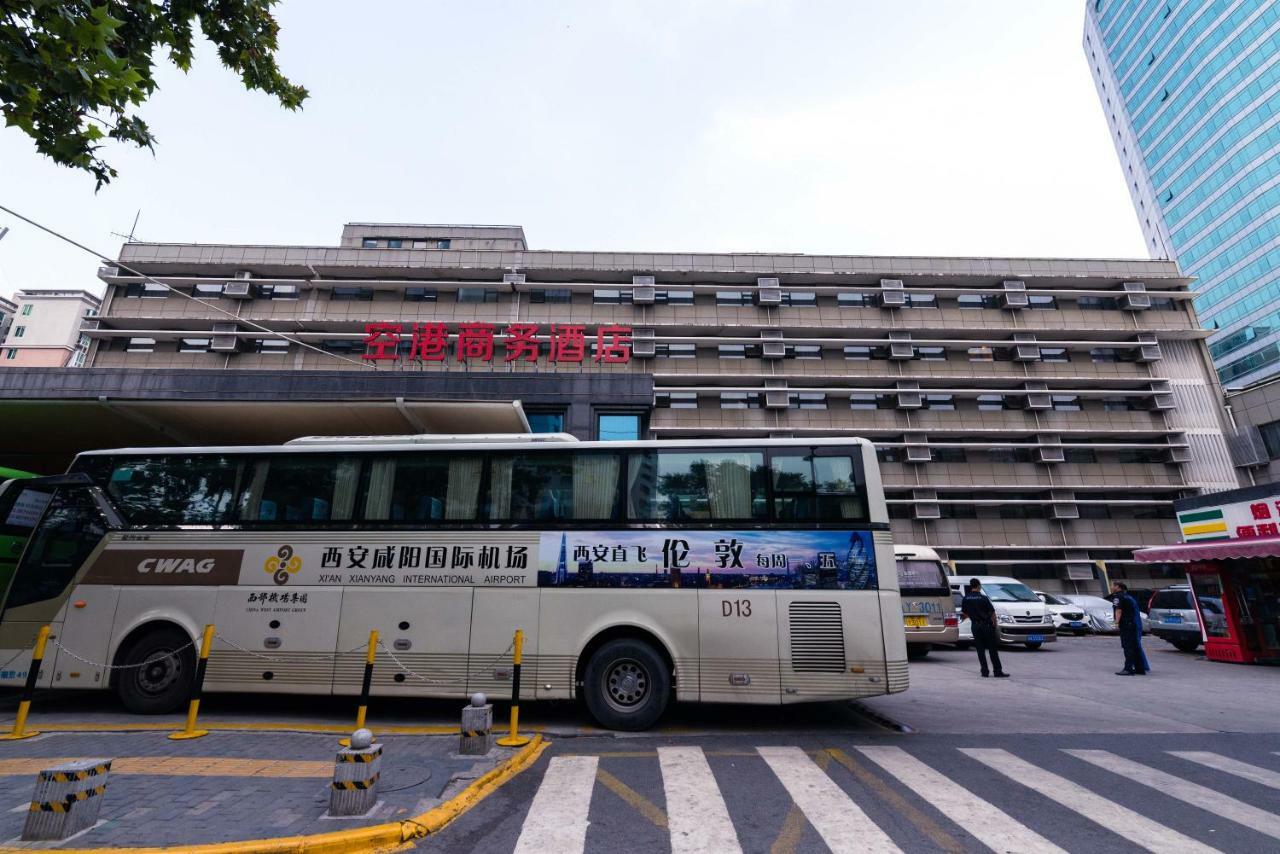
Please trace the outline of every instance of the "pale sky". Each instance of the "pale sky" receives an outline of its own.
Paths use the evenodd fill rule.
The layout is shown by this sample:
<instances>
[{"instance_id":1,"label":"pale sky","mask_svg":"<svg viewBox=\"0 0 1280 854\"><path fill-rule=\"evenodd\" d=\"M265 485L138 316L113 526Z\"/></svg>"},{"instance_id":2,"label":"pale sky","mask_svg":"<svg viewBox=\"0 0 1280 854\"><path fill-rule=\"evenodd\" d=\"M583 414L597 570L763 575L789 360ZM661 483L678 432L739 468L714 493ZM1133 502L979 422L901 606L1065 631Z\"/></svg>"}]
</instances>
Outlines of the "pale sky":
<instances>
[{"instance_id":1,"label":"pale sky","mask_svg":"<svg viewBox=\"0 0 1280 854\"><path fill-rule=\"evenodd\" d=\"M334 245L347 221L521 224L533 249L793 252L829 254L1145 257L1144 245L1080 45L1084 10L1082 0L835 0L831 2L724 0L568 0L558 3L285 1L279 7L282 68L313 93L301 112L289 114L262 93L248 93L207 49L188 76L163 66L158 94L141 110L159 141L155 155L117 146L109 156L121 175L96 195L91 176L53 166L17 130L0 127L0 201L111 255L141 208L137 237L147 241ZM26 287L97 287L95 260L0 213L12 232L0 242L0 294Z\"/></svg>"}]
</instances>

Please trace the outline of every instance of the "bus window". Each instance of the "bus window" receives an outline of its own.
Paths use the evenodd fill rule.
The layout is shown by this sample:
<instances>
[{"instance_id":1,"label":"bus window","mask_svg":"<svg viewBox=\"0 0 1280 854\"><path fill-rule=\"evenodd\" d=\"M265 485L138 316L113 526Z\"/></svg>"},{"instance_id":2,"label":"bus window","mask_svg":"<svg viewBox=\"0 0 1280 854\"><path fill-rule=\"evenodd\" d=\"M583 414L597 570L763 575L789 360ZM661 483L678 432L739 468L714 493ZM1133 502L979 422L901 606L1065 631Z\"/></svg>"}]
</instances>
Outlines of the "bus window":
<instances>
[{"instance_id":1,"label":"bus window","mask_svg":"<svg viewBox=\"0 0 1280 854\"><path fill-rule=\"evenodd\" d=\"M822 455L813 457L819 519L823 521L865 521L869 518L864 486L859 476L860 467L850 455Z\"/></svg>"},{"instance_id":2,"label":"bus window","mask_svg":"<svg viewBox=\"0 0 1280 854\"><path fill-rule=\"evenodd\" d=\"M240 519L247 522L300 523L348 520L352 518L359 478L360 462L359 458L328 455L295 454L259 458L253 462L253 473L248 487L240 496Z\"/></svg>"},{"instance_id":3,"label":"bus window","mask_svg":"<svg viewBox=\"0 0 1280 854\"><path fill-rule=\"evenodd\" d=\"M618 456L610 453L583 454L557 453L540 453L521 456L493 455L490 466L489 516L494 521L539 521L606 520L614 518L617 501L620 464Z\"/></svg>"},{"instance_id":4,"label":"bus window","mask_svg":"<svg viewBox=\"0 0 1280 854\"><path fill-rule=\"evenodd\" d=\"M483 460L477 456L407 456L375 458L367 465L364 518L371 521L416 522L439 520L476 521Z\"/></svg>"},{"instance_id":5,"label":"bus window","mask_svg":"<svg viewBox=\"0 0 1280 854\"><path fill-rule=\"evenodd\" d=\"M774 518L779 521L811 521L815 518L813 464L812 457L806 449L795 453L776 452L771 455L770 463L774 500Z\"/></svg>"},{"instance_id":6,"label":"bus window","mask_svg":"<svg viewBox=\"0 0 1280 854\"><path fill-rule=\"evenodd\" d=\"M629 461L628 482L628 517L634 520L685 521L765 519L767 515L763 452L755 450L735 451L663 451L632 454Z\"/></svg>"},{"instance_id":7,"label":"bus window","mask_svg":"<svg viewBox=\"0 0 1280 854\"><path fill-rule=\"evenodd\" d=\"M0 598L4 595L19 557L32 531L51 498L51 493L42 489L26 488L21 480L12 480L0 485Z\"/></svg>"},{"instance_id":8,"label":"bus window","mask_svg":"<svg viewBox=\"0 0 1280 854\"><path fill-rule=\"evenodd\" d=\"M896 562L900 590L903 596L946 596L951 592L948 585L948 580L942 564L936 561L899 558Z\"/></svg>"},{"instance_id":9,"label":"bus window","mask_svg":"<svg viewBox=\"0 0 1280 854\"><path fill-rule=\"evenodd\" d=\"M36 530L20 563L5 603L5 610L57 598L68 586L85 560L108 530L87 490L81 488L59 489L50 501L47 512Z\"/></svg>"},{"instance_id":10,"label":"bus window","mask_svg":"<svg viewBox=\"0 0 1280 854\"><path fill-rule=\"evenodd\" d=\"M106 491L124 518L133 525L212 525L227 522L244 463L231 457L165 457L121 458L116 460L106 479Z\"/></svg>"},{"instance_id":11,"label":"bus window","mask_svg":"<svg viewBox=\"0 0 1280 854\"><path fill-rule=\"evenodd\" d=\"M773 488L775 521L867 521L865 492L860 477L860 466L847 454L814 454L808 449L784 449L772 452L770 459Z\"/></svg>"}]
</instances>

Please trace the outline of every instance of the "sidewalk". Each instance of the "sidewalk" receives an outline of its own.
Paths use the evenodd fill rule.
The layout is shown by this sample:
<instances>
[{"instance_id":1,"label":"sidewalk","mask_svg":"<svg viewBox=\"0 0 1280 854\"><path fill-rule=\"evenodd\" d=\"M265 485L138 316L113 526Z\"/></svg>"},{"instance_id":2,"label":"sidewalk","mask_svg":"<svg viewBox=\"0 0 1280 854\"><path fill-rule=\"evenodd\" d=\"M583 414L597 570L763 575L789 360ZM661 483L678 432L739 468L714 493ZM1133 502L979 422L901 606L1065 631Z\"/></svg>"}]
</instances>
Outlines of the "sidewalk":
<instances>
[{"instance_id":1,"label":"sidewalk","mask_svg":"<svg viewBox=\"0 0 1280 854\"><path fill-rule=\"evenodd\" d=\"M21 847L52 848L189 845L335 832L408 819L434 808L514 753L498 747L486 757L459 757L457 735L389 736L382 738L383 755L377 807L367 816L354 819L325 819L338 736L331 734L223 731L190 741L170 741L164 732L48 733L26 741L0 742L0 783L8 799L0 804L0 848L17 847L37 771L63 759L107 757L114 760L97 825L65 844L33 843Z\"/></svg>"}]
</instances>

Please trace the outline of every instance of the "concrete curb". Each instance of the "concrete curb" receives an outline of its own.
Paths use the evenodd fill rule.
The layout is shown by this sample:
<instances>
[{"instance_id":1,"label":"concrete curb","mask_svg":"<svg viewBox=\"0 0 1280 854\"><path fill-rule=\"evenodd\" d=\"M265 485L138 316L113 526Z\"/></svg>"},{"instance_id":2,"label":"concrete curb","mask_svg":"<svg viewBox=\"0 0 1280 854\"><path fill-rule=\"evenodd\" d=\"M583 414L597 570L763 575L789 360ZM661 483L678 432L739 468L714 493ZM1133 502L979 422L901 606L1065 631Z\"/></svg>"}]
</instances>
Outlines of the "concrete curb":
<instances>
[{"instance_id":1,"label":"concrete curb","mask_svg":"<svg viewBox=\"0 0 1280 854\"><path fill-rule=\"evenodd\" d=\"M915 732L914 728L878 712L872 710L859 702L855 701L851 703L851 708L859 715L882 727L901 733L908 734Z\"/></svg>"},{"instance_id":2,"label":"concrete curb","mask_svg":"<svg viewBox=\"0 0 1280 854\"><path fill-rule=\"evenodd\" d=\"M435 834L536 761L550 743L536 734L529 743L496 767L474 781L451 800L410 819L351 830L301 836L271 838L221 843L155 848L24 849L8 848L0 851L18 854L86 854L110 851L116 854L161 854L165 852L181 854L309 854L342 854L346 852L377 852L394 850L409 842Z\"/></svg>"}]
</instances>

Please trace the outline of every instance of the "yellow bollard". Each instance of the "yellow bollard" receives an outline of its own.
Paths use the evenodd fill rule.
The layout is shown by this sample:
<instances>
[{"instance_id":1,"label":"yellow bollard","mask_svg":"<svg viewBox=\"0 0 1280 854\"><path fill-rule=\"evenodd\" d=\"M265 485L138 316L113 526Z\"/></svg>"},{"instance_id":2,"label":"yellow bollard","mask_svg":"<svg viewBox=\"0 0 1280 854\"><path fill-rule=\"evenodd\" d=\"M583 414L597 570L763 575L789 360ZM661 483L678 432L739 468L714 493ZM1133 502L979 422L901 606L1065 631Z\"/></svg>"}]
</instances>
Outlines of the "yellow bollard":
<instances>
[{"instance_id":1,"label":"yellow bollard","mask_svg":"<svg viewBox=\"0 0 1280 854\"><path fill-rule=\"evenodd\" d=\"M19 740L39 735L38 731L26 731L25 726L33 694L35 689L46 646L50 633L50 627L46 625L39 630L37 638L23 691L21 697L13 729L9 734L0 736L0 740Z\"/></svg>"},{"instance_id":2,"label":"yellow bollard","mask_svg":"<svg viewBox=\"0 0 1280 854\"><path fill-rule=\"evenodd\" d=\"M522 630L517 629L514 638L511 711L510 716L510 732L508 736L497 739L496 743L501 746L510 747L522 746L530 742L530 738L526 736L521 736L518 731L520 677L522 657L523 635Z\"/></svg>"},{"instance_id":3,"label":"yellow bollard","mask_svg":"<svg viewBox=\"0 0 1280 854\"><path fill-rule=\"evenodd\" d=\"M203 684L215 629L214 624L206 624L204 631L185 727L182 731L170 734L168 738L172 740L185 740L199 738L208 734L208 730L197 730L196 725Z\"/></svg>"},{"instance_id":4,"label":"yellow bollard","mask_svg":"<svg viewBox=\"0 0 1280 854\"><path fill-rule=\"evenodd\" d=\"M370 632L368 643L360 701L354 730L365 728L368 702L371 688L371 681L379 635L376 629ZM343 747L350 747L350 738L342 738L339 743Z\"/></svg>"}]
</instances>

